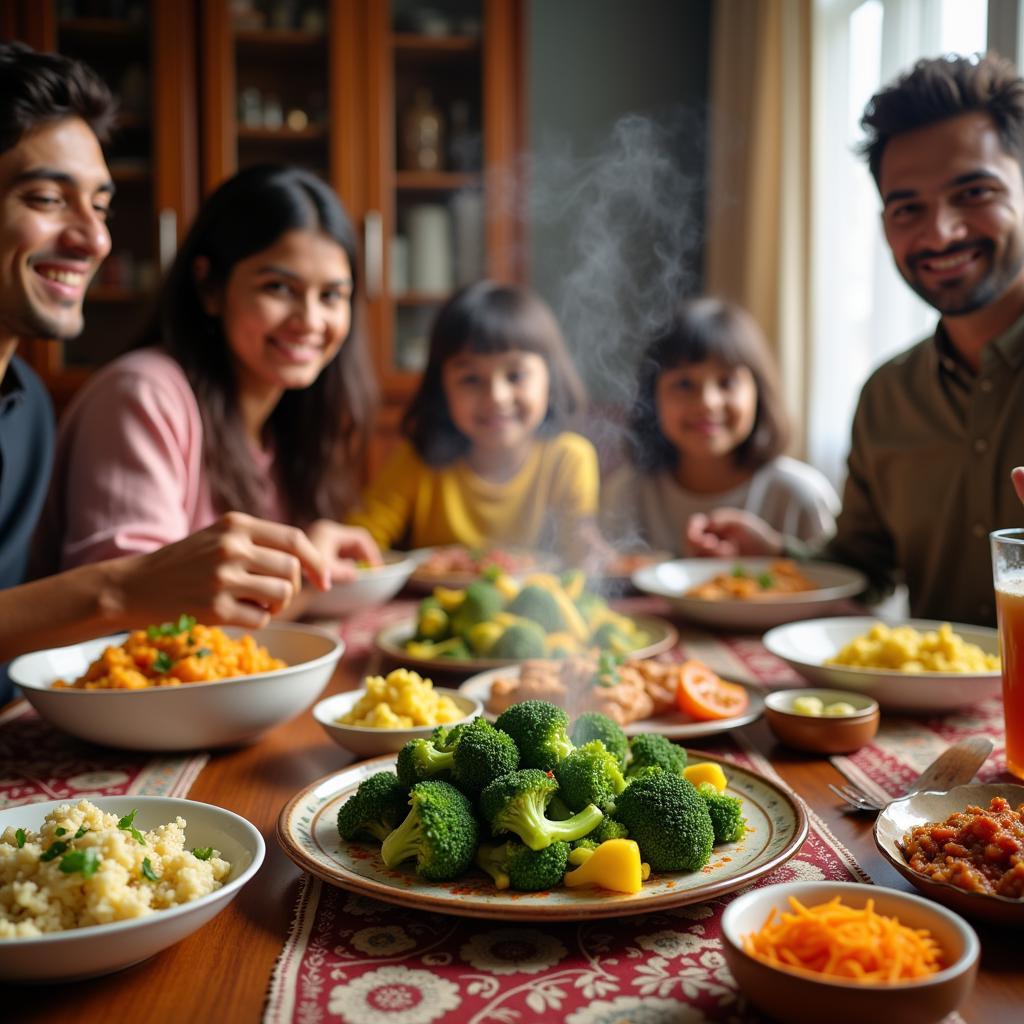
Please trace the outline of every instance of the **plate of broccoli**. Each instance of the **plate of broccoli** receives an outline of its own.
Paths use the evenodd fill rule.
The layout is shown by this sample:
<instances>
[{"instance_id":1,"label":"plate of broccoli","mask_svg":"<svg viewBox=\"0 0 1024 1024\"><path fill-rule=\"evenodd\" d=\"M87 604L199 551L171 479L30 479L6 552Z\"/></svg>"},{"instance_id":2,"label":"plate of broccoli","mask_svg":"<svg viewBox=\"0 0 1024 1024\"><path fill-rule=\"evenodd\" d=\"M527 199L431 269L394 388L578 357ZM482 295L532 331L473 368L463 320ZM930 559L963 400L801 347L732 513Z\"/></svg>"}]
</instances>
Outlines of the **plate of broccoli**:
<instances>
[{"instance_id":1,"label":"plate of broccoli","mask_svg":"<svg viewBox=\"0 0 1024 1024\"><path fill-rule=\"evenodd\" d=\"M527 701L509 708L493 725L483 718L455 727L439 727L432 738L413 741L399 753L359 763L314 782L291 799L278 818L278 838L288 856L302 869L335 886L413 909L503 920L568 920L624 916L704 901L740 889L794 857L807 836L805 811L783 786L751 769L683 749L660 734L646 734L629 739L604 716L582 716L571 728L566 712L544 701ZM620 884L628 872L621 855L628 849L634 862L633 886ZM580 878L600 860L603 867Z\"/></svg>"},{"instance_id":2,"label":"plate of broccoli","mask_svg":"<svg viewBox=\"0 0 1024 1024\"><path fill-rule=\"evenodd\" d=\"M585 589L584 573L574 570L561 574L533 573L520 582L501 572L473 582L463 589L437 588L419 604L415 617L383 629L376 638L377 649L406 665L423 669L473 672L538 657L563 658L604 650L619 656L646 657L670 649L679 637L673 625L653 616L627 616L613 610L603 598Z\"/></svg>"}]
</instances>

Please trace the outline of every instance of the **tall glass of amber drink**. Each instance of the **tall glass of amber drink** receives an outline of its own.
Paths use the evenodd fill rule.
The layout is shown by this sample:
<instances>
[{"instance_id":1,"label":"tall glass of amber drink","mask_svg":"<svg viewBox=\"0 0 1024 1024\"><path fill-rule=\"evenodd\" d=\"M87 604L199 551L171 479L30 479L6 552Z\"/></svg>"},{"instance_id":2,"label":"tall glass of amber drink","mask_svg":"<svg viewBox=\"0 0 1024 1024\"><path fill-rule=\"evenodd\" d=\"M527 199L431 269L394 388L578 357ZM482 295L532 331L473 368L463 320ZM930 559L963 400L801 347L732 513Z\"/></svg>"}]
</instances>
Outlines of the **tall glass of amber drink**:
<instances>
[{"instance_id":1,"label":"tall glass of amber drink","mask_svg":"<svg viewBox=\"0 0 1024 1024\"><path fill-rule=\"evenodd\" d=\"M1020 778L1024 778L1024 529L1003 529L990 534L1001 655L1007 767L1009 771Z\"/></svg>"}]
</instances>

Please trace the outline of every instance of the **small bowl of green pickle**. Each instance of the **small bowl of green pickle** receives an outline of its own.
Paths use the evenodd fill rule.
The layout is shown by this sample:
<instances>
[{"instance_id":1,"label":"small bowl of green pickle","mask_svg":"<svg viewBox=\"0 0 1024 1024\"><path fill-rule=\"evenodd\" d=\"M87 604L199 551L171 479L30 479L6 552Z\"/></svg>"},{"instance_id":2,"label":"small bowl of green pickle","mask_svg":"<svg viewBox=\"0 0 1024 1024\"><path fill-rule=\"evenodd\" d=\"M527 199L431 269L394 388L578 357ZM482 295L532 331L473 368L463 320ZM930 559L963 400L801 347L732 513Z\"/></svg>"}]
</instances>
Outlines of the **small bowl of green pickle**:
<instances>
[{"instance_id":1,"label":"small bowl of green pickle","mask_svg":"<svg viewBox=\"0 0 1024 1024\"><path fill-rule=\"evenodd\" d=\"M878 702L863 694L840 690L805 688L773 692L765 697L765 717L776 738L785 745L808 752L830 755L853 752L871 741L877 732L880 716Z\"/></svg>"}]
</instances>

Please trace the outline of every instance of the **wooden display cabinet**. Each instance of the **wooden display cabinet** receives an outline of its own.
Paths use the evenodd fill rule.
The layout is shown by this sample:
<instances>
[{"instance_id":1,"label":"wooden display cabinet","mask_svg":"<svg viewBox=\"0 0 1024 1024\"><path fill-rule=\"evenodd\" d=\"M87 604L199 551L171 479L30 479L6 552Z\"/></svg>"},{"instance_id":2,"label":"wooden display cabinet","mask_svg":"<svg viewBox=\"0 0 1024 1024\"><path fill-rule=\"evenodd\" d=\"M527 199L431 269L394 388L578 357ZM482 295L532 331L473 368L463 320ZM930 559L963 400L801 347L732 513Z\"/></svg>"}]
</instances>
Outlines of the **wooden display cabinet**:
<instances>
[{"instance_id":1,"label":"wooden display cabinet","mask_svg":"<svg viewBox=\"0 0 1024 1024\"><path fill-rule=\"evenodd\" d=\"M157 0L62 0L58 3L37 0L11 7L2 25L5 37L21 39L39 50L55 51L84 60L102 76L120 101L119 129L105 152L117 192L111 224L112 249L86 296L84 333L65 343L40 340L28 343L25 356L43 377L59 409L93 369L130 346L145 322L162 272L173 257L177 243L198 208L198 130L195 79L195 11L191 2L162 3Z\"/></svg>"}]
</instances>

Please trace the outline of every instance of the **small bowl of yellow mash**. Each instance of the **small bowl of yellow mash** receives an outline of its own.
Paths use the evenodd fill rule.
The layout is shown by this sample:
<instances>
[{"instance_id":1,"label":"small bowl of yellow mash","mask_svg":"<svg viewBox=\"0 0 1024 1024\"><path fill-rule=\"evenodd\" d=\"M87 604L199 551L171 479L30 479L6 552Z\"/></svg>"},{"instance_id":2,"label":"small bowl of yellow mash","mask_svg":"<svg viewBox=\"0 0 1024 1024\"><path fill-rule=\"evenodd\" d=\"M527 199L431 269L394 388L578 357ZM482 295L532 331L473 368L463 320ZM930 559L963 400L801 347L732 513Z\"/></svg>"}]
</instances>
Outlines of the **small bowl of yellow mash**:
<instances>
[{"instance_id":1,"label":"small bowl of yellow mash","mask_svg":"<svg viewBox=\"0 0 1024 1024\"><path fill-rule=\"evenodd\" d=\"M409 740L430 737L437 725L452 725L467 721L481 714L482 706L479 701L457 690L434 686L431 680L410 669L398 668L386 675L367 677L363 688L327 697L314 706L312 714L334 742L362 758L399 751Z\"/></svg>"}]
</instances>

